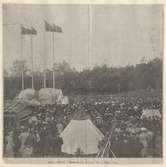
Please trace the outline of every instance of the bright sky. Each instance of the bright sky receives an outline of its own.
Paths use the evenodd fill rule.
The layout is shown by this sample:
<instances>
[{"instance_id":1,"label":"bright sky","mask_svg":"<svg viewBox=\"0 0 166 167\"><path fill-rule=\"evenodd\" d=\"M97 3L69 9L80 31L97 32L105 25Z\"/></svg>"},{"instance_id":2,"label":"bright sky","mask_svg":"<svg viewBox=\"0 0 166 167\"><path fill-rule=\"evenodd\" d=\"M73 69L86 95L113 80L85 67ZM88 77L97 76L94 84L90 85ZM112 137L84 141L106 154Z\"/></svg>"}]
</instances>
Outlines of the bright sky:
<instances>
[{"instance_id":1,"label":"bright sky","mask_svg":"<svg viewBox=\"0 0 166 167\"><path fill-rule=\"evenodd\" d=\"M15 5L9 4L3 6L3 43L4 65L5 68L9 68L15 59L20 59L21 53L20 41L21 37L20 32L20 24L27 26L33 26L38 32L37 36L34 36L34 69L42 69L45 58L47 61L47 67L51 69L52 61L52 40L51 33L45 33L44 26L44 20L46 20L50 23L54 23L62 27L63 33L55 35L55 59L58 63L64 60L70 63L74 67L80 70L89 66L100 65L107 62L107 65L118 66L124 66L128 64L135 64L139 62L142 57L146 57L147 60L162 56L162 48L163 34L162 36L163 8L159 5L93 5L91 9L92 19L91 26L92 30L92 34L89 33L89 9L88 5ZM23 36L23 57L28 63L29 68L31 64L30 41L30 36ZM90 56L88 50L90 36L92 37L91 44L91 52ZM44 33L46 38L44 41Z\"/></svg>"}]
</instances>

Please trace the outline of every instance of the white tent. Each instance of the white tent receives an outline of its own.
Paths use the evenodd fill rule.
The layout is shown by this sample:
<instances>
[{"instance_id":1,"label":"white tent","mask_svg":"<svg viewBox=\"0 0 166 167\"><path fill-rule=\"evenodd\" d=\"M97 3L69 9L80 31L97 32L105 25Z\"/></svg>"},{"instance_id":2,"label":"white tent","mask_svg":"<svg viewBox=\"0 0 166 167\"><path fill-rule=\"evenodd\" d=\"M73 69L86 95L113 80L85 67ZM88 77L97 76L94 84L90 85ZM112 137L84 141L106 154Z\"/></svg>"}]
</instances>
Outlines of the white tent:
<instances>
[{"instance_id":1,"label":"white tent","mask_svg":"<svg viewBox=\"0 0 166 167\"><path fill-rule=\"evenodd\" d=\"M67 96L63 96L65 97L63 98L61 103L63 104L61 105L65 105L69 104L69 100Z\"/></svg>"},{"instance_id":2,"label":"white tent","mask_svg":"<svg viewBox=\"0 0 166 167\"><path fill-rule=\"evenodd\" d=\"M78 151L76 150L81 150L82 153L87 155L88 154L94 154L98 153L98 146L99 142L104 136L94 125L89 118L84 120L72 120L60 135L63 139L62 152L73 155Z\"/></svg>"},{"instance_id":3,"label":"white tent","mask_svg":"<svg viewBox=\"0 0 166 167\"><path fill-rule=\"evenodd\" d=\"M39 106L41 104L35 99L31 99L33 100L24 100L18 101L22 103L23 103L28 106Z\"/></svg>"},{"instance_id":4,"label":"white tent","mask_svg":"<svg viewBox=\"0 0 166 167\"><path fill-rule=\"evenodd\" d=\"M29 100L27 101L35 99L36 91L33 89L30 88L28 89L23 90L19 93L18 98L20 100L26 100L24 101Z\"/></svg>"},{"instance_id":5,"label":"white tent","mask_svg":"<svg viewBox=\"0 0 166 167\"><path fill-rule=\"evenodd\" d=\"M40 104L37 99L37 92L33 89L30 88L23 90L19 93L18 97L16 97L17 101L18 102L28 106L35 106L40 105Z\"/></svg>"},{"instance_id":6,"label":"white tent","mask_svg":"<svg viewBox=\"0 0 166 167\"><path fill-rule=\"evenodd\" d=\"M38 95L39 100L42 105L49 104L61 103L61 102L63 98L63 94L61 89L48 88L44 88L40 90L39 91L39 97Z\"/></svg>"},{"instance_id":7,"label":"white tent","mask_svg":"<svg viewBox=\"0 0 166 167\"><path fill-rule=\"evenodd\" d=\"M155 109L145 109L147 110L143 110L143 112L141 116L141 119L148 118L146 119L152 118L153 120L153 115L155 117L159 117L157 118L161 119L161 114L159 110Z\"/></svg>"}]
</instances>

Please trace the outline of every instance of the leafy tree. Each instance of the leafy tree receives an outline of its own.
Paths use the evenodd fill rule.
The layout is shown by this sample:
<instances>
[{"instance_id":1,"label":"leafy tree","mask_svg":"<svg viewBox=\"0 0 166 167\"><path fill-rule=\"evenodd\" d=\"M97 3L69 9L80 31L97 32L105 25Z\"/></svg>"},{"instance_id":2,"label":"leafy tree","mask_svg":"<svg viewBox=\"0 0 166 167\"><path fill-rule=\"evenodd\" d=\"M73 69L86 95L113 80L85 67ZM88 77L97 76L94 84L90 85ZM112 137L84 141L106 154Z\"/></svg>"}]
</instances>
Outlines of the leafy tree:
<instances>
[{"instance_id":1,"label":"leafy tree","mask_svg":"<svg viewBox=\"0 0 166 167\"><path fill-rule=\"evenodd\" d=\"M11 75L15 76L19 76L23 73L21 72L24 72L24 75L28 70L26 66L26 61L24 60L17 60L15 61L14 61L11 71L12 72Z\"/></svg>"},{"instance_id":2,"label":"leafy tree","mask_svg":"<svg viewBox=\"0 0 166 167\"><path fill-rule=\"evenodd\" d=\"M123 92L140 89L148 89L149 87L153 89L162 89L162 59L156 58L147 63L144 61L142 61L138 64L134 66L130 66L122 67L117 68L109 67L105 64L101 66L97 66L90 70L84 70L80 72L75 69L70 67L68 63L64 61L61 63L55 63L53 69L49 69L45 69L47 81L47 87L52 87L53 71L54 69L55 75L55 84L56 88L62 89L65 94L83 94L94 93L103 94ZM21 73L24 72L24 76L25 88L31 88L32 72L28 73L29 71L27 67L25 61L14 61L12 69L10 76L8 70L4 70L4 99L11 99L17 95L21 89ZM39 71L33 71L34 79L34 86L36 90L43 88L44 73Z\"/></svg>"}]
</instances>

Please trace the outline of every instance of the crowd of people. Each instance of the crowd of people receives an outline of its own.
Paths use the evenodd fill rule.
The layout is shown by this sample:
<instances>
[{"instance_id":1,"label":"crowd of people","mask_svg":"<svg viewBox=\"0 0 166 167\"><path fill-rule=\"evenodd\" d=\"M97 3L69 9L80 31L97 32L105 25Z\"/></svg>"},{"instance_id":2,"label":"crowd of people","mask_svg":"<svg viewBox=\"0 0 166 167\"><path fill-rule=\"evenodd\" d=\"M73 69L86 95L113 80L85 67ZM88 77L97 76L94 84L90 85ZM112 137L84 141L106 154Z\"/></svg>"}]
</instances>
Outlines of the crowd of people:
<instances>
[{"instance_id":1,"label":"crowd of people","mask_svg":"<svg viewBox=\"0 0 166 167\"><path fill-rule=\"evenodd\" d=\"M92 121L101 131L105 136L98 146L99 150L98 156L114 157L112 156L121 157L162 157L162 116L161 118L157 116L140 118L145 109L158 110L162 114L162 99L161 94L153 95L138 94L134 95L88 95L74 96L70 97L70 103L67 105L52 105L38 106L33 109L33 113L29 116L28 121L23 123L18 128L14 127L8 131L5 137L5 155L9 157L64 157L69 156L62 153L61 148L63 144L63 139L59 136L63 130L78 111L80 110L90 116Z\"/></svg>"}]
</instances>

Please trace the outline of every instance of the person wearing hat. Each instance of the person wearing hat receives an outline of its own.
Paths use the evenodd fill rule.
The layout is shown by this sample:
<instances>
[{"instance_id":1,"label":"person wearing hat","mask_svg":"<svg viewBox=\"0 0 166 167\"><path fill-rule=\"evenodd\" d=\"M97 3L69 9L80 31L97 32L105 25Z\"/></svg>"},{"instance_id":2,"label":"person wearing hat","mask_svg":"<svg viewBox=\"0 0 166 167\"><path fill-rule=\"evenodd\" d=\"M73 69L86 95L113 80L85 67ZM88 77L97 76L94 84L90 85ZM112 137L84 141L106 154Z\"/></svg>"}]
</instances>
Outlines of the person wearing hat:
<instances>
[{"instance_id":1,"label":"person wearing hat","mask_svg":"<svg viewBox=\"0 0 166 167\"><path fill-rule=\"evenodd\" d=\"M153 132L150 131L143 127L142 126L141 131L139 135L139 140L142 144L143 146L143 150L142 148L141 153L142 157L148 157L149 155L149 151L147 150L150 150L150 144L153 138L153 134L154 136Z\"/></svg>"},{"instance_id":2,"label":"person wearing hat","mask_svg":"<svg viewBox=\"0 0 166 167\"><path fill-rule=\"evenodd\" d=\"M13 131L13 135L14 149L14 156L17 157L19 156L19 150L21 143L19 139L19 135L20 133L18 129L16 129Z\"/></svg>"},{"instance_id":3,"label":"person wearing hat","mask_svg":"<svg viewBox=\"0 0 166 167\"><path fill-rule=\"evenodd\" d=\"M29 132L27 128L23 127L21 128L23 128L21 134L19 135L19 139L21 143L21 145L19 151L22 156L23 156L25 149L25 143L29 135Z\"/></svg>"},{"instance_id":4,"label":"person wearing hat","mask_svg":"<svg viewBox=\"0 0 166 167\"><path fill-rule=\"evenodd\" d=\"M37 130L35 130L34 133L34 156L39 156L40 154L40 136Z\"/></svg>"},{"instance_id":5,"label":"person wearing hat","mask_svg":"<svg viewBox=\"0 0 166 167\"><path fill-rule=\"evenodd\" d=\"M29 134L25 142L25 148L23 152L23 157L32 157L33 156L34 148L35 140L34 131L30 130L29 133Z\"/></svg>"},{"instance_id":6,"label":"person wearing hat","mask_svg":"<svg viewBox=\"0 0 166 167\"><path fill-rule=\"evenodd\" d=\"M39 149L40 147L39 152L42 154L40 155L44 157L46 154L46 146L47 148L46 143L46 137L48 134L47 129L45 123L44 125L42 121L42 125L44 126L42 126L39 134L40 138L39 147Z\"/></svg>"},{"instance_id":7,"label":"person wearing hat","mask_svg":"<svg viewBox=\"0 0 166 167\"><path fill-rule=\"evenodd\" d=\"M59 157L61 154L61 150L63 143L63 139L58 135L61 135L57 132L55 137L54 150L55 155Z\"/></svg>"},{"instance_id":8,"label":"person wearing hat","mask_svg":"<svg viewBox=\"0 0 166 167\"><path fill-rule=\"evenodd\" d=\"M57 129L59 134L63 131L63 125L59 119L58 122L56 126Z\"/></svg>"},{"instance_id":9,"label":"person wearing hat","mask_svg":"<svg viewBox=\"0 0 166 167\"><path fill-rule=\"evenodd\" d=\"M7 134L9 135L6 137L7 144L5 149L5 153L6 157L14 157L14 148L13 135L13 131L11 131Z\"/></svg>"}]
</instances>

